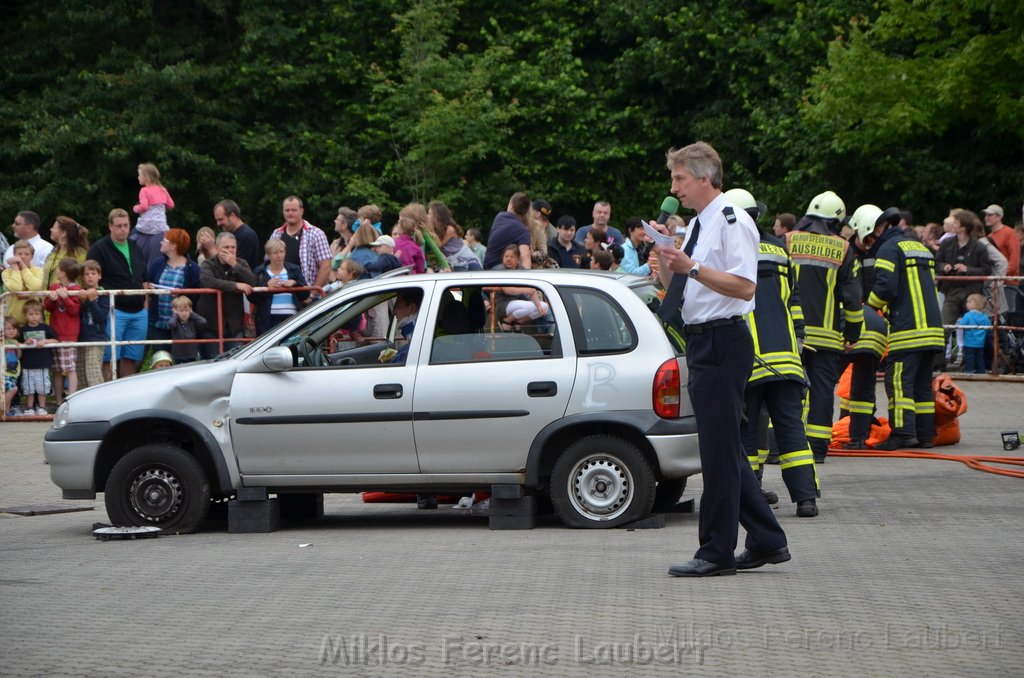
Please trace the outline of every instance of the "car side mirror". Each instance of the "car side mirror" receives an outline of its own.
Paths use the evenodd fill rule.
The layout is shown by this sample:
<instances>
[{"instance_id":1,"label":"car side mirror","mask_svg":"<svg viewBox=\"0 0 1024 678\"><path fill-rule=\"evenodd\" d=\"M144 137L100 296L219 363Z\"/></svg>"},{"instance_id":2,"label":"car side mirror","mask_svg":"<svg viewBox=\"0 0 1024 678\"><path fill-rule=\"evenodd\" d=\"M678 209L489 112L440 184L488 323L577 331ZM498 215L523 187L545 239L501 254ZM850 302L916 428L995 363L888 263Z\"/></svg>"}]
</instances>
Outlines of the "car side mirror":
<instances>
[{"instance_id":1,"label":"car side mirror","mask_svg":"<svg viewBox=\"0 0 1024 678\"><path fill-rule=\"evenodd\" d=\"M294 364L293 354L289 348L281 346L275 346L264 352L262 356L262 363L270 372L281 372L292 368Z\"/></svg>"}]
</instances>

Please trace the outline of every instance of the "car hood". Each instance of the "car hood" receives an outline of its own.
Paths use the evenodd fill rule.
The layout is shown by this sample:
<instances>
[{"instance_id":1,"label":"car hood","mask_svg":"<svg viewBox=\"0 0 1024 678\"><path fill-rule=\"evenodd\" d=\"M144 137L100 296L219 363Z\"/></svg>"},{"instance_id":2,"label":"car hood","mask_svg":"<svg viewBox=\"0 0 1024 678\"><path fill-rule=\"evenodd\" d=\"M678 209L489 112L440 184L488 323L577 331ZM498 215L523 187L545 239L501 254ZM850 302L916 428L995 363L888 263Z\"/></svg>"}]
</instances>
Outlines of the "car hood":
<instances>
[{"instance_id":1,"label":"car hood","mask_svg":"<svg viewBox=\"0 0 1024 678\"><path fill-rule=\"evenodd\" d=\"M129 411L154 409L163 410L186 411L200 408L205 412L218 399L229 395L234 376L239 366L239 360L231 358L218 361L195 363L137 374L85 389L71 395L68 399L70 421L103 421L113 419Z\"/></svg>"}]
</instances>

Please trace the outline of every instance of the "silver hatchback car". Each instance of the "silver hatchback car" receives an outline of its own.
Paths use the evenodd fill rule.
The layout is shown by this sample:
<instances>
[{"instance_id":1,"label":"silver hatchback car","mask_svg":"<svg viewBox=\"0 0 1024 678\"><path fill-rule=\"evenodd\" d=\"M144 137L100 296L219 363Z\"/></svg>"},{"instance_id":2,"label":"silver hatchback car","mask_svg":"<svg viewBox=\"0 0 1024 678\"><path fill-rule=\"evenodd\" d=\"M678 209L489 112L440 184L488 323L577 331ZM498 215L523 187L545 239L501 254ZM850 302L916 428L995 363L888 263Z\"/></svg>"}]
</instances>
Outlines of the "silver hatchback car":
<instances>
[{"instance_id":1,"label":"silver hatchback car","mask_svg":"<svg viewBox=\"0 0 1024 678\"><path fill-rule=\"evenodd\" d=\"M548 496L560 520L571 527L612 528L645 517L656 505L667 507L679 501L687 477L700 471L695 421L685 392L686 369L677 335L659 322L657 290L647 278L594 272L517 270L435 274L381 278L351 284L295 315L252 342L212 360L136 375L74 393L59 409L43 444L53 480L67 499L92 499L102 490L111 522L125 526L155 526L178 532L192 531L206 518L211 504L255 487L279 495L391 490L448 494L513 485L528 495ZM537 308L516 320L512 300L526 300Z\"/></svg>"}]
</instances>

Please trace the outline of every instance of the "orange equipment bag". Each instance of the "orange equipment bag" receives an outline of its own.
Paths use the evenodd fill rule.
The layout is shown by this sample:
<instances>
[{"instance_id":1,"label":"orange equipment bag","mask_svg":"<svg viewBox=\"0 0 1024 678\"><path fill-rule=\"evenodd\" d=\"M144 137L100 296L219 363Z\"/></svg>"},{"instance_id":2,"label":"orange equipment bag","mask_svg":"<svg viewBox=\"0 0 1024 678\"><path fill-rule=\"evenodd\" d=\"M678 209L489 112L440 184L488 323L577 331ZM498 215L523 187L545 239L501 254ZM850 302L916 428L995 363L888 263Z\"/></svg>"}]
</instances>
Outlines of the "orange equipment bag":
<instances>
[{"instance_id":1,"label":"orange equipment bag","mask_svg":"<svg viewBox=\"0 0 1024 678\"><path fill-rule=\"evenodd\" d=\"M838 398L848 400L850 396L852 378L853 364L847 365L847 367L842 374L835 390L835 393Z\"/></svg>"},{"instance_id":2,"label":"orange equipment bag","mask_svg":"<svg viewBox=\"0 0 1024 678\"><path fill-rule=\"evenodd\" d=\"M960 440L960 433L958 417L967 411L967 401L964 392L956 385L948 374L939 374L933 380L932 386L935 399L935 418L937 433L933 444L937 446L958 444Z\"/></svg>"},{"instance_id":3,"label":"orange equipment bag","mask_svg":"<svg viewBox=\"0 0 1024 678\"><path fill-rule=\"evenodd\" d=\"M874 446L888 439L891 433L891 429L887 419L883 417L876 417L871 424L869 437L867 441L868 446ZM849 430L850 420L849 416L840 419L833 424L832 429L832 437L829 445L830 449L840 448L850 441Z\"/></svg>"}]
</instances>

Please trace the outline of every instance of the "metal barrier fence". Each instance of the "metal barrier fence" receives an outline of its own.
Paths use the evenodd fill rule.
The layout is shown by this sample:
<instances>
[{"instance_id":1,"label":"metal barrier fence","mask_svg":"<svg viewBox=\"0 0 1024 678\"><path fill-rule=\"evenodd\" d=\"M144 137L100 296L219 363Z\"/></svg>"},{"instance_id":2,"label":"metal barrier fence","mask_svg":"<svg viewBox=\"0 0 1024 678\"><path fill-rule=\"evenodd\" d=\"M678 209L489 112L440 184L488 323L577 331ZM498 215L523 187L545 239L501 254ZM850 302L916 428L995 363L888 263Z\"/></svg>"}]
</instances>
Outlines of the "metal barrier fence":
<instances>
[{"instance_id":1,"label":"metal barrier fence","mask_svg":"<svg viewBox=\"0 0 1024 678\"><path fill-rule=\"evenodd\" d=\"M110 365L111 379L117 379L117 360L112 359L117 355L116 347L132 345L203 344L216 344L219 352L223 352L225 342L240 343L252 341L252 337L225 337L223 318L223 291L211 288L147 288L143 289L113 290L96 289L98 295L110 297L108 316L109 339L102 341L58 341L45 344L47 349L70 347L74 348L96 346L109 347L111 356ZM118 297L137 296L194 295L215 293L217 314L219 318L217 336L208 338L184 340L163 339L117 340L116 301ZM50 295L48 291L6 292L0 294L0 318L6 318L8 314L8 299L15 297L22 299L33 298L43 299ZM322 291L319 286L283 288L288 293L299 291ZM52 415L22 416L18 420L42 420L51 419ZM253 287L253 293L284 293L267 287ZM4 348L35 349L39 347L29 344L9 345L5 343ZM85 290L68 290L68 296L84 296L91 291ZM0 422L8 419L5 406L0 413ZM7 391L6 380L2 387L5 404Z\"/></svg>"}]
</instances>

